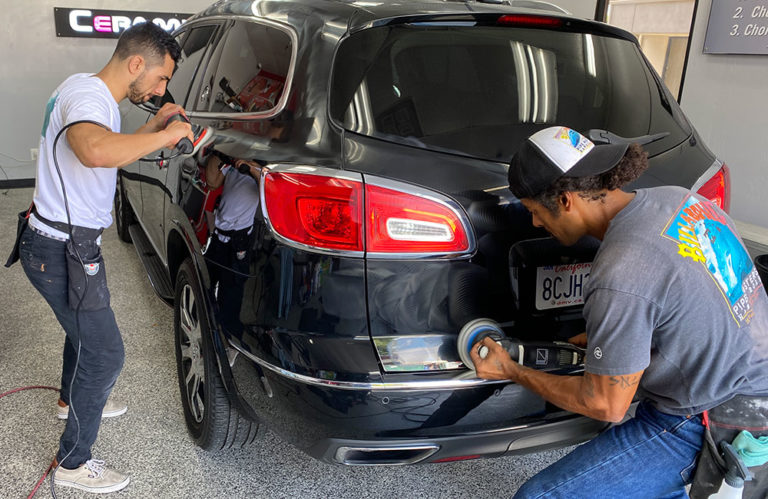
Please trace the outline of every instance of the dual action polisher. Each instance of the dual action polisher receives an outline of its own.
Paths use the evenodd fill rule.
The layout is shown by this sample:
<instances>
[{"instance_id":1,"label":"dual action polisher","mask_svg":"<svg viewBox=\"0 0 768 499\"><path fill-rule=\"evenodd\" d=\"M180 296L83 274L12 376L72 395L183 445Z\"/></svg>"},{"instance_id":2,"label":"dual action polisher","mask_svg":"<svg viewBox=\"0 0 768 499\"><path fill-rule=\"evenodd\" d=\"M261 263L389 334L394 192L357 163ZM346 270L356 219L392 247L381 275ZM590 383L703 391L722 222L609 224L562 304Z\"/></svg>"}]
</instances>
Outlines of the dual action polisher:
<instances>
[{"instance_id":1,"label":"dual action polisher","mask_svg":"<svg viewBox=\"0 0 768 499\"><path fill-rule=\"evenodd\" d=\"M194 138L194 142L185 137L180 140L174 148L182 154L193 155L209 142L214 136L212 127L203 127L195 124L191 124ZM172 121L182 121L190 124L189 120L182 112L176 112L167 118L164 126L166 126Z\"/></svg>"},{"instance_id":2,"label":"dual action polisher","mask_svg":"<svg viewBox=\"0 0 768 499\"><path fill-rule=\"evenodd\" d=\"M549 342L526 342L507 337L500 325L491 319L479 318L471 321L464 325L459 334L457 344L459 356L466 367L475 370L470 354L472 348L478 348L476 344L484 338L490 338L504 348L510 356L512 360L527 367L543 370L555 370L572 368L582 366L584 359L585 350L569 343L553 341ZM489 350L487 346L480 346L477 354L483 359L487 357Z\"/></svg>"}]
</instances>

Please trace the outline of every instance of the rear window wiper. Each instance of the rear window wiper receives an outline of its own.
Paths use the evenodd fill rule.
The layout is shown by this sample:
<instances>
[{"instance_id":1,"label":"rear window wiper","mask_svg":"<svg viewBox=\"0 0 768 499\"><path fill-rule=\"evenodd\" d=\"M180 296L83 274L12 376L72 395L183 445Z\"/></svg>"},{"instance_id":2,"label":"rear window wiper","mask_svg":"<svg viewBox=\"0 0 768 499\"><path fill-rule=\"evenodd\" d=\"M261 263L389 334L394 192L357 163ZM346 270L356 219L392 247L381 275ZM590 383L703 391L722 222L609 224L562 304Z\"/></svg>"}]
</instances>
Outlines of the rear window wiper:
<instances>
[{"instance_id":1,"label":"rear window wiper","mask_svg":"<svg viewBox=\"0 0 768 499\"><path fill-rule=\"evenodd\" d=\"M630 138L619 136L608 131L600 129L592 129L588 131L588 137L593 143L606 144L636 143L640 145L644 145L652 143L662 139L670 135L670 132L661 132L656 134L639 136Z\"/></svg>"}]
</instances>

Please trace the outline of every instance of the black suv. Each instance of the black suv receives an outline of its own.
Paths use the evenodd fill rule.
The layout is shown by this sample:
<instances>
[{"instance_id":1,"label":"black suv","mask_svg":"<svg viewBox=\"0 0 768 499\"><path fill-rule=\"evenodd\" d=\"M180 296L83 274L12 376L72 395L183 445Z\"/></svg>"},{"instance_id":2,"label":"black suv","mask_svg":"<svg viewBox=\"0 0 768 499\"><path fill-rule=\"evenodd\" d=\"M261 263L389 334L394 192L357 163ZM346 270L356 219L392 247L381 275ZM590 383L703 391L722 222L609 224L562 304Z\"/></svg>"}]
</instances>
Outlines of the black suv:
<instances>
[{"instance_id":1,"label":"black suv","mask_svg":"<svg viewBox=\"0 0 768 499\"><path fill-rule=\"evenodd\" d=\"M184 53L163 101L122 108L124 133L138 129L164 101L184 105L193 124L212 133L204 154L177 157L163 166L140 163L121 169L115 203L118 232L124 241L133 240L157 294L174 308L178 375L188 430L202 448L217 449L250 443L263 423L315 458L342 464L410 464L529 452L582 442L602 431L607 424L563 411L515 383L478 380L459 360L456 343L461 326L481 317L495 320L509 337L546 342L565 339L584 330L580 299L597 243L589 240L566 249L531 224L530 215L507 188L506 166L521 141L536 131L554 124L568 126L602 143L630 138L643 143L652 166L634 187L672 184L692 188L728 207L728 169L704 145L645 58L632 34L604 24L574 18L546 3L524 1L525 7L456 1L358 2L351 0L220 1L193 17L174 33ZM230 195L208 177L211 156L228 165L244 159L263 165L261 172L227 166L227 178L250 182L250 194ZM224 207L248 223L235 229L217 221ZM239 245L223 256L210 245L213 239ZM579 375L582 365L562 374Z\"/></svg>"}]
</instances>

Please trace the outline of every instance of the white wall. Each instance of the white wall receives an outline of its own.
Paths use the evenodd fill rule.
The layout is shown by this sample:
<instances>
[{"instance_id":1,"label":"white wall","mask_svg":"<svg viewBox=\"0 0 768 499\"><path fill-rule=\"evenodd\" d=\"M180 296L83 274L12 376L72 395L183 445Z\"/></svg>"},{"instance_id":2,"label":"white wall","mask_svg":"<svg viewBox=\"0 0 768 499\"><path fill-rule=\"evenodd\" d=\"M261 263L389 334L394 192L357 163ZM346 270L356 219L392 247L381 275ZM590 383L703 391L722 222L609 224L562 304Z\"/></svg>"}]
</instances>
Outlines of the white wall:
<instances>
[{"instance_id":1,"label":"white wall","mask_svg":"<svg viewBox=\"0 0 768 499\"><path fill-rule=\"evenodd\" d=\"M731 168L732 191L731 214L737 220L768 229L768 158L766 134L768 130L768 100L766 96L766 83L768 79L768 55L715 55L702 53L711 4L713 0L699 0L699 4L692 39L687 70L680 105L711 150Z\"/></svg>"},{"instance_id":2,"label":"white wall","mask_svg":"<svg viewBox=\"0 0 768 499\"><path fill-rule=\"evenodd\" d=\"M636 34L665 34L688 33L695 2L691 0L664 0L657 2L640 2L636 0L623 3L616 1L611 4L608 13L608 22Z\"/></svg>"},{"instance_id":3,"label":"white wall","mask_svg":"<svg viewBox=\"0 0 768 499\"><path fill-rule=\"evenodd\" d=\"M54 89L70 74L81 72L98 72L106 63L114 50L116 39L57 38L55 30L54 7L194 13L211 4L214 0L132 0L128 2L121 0L25 0L2 2L0 17L3 28L0 32L0 153L0 164L10 179L34 178L34 165L30 157L30 148L37 148L42 126L44 106ZM6 177L0 171L0 181Z\"/></svg>"},{"instance_id":4,"label":"white wall","mask_svg":"<svg viewBox=\"0 0 768 499\"><path fill-rule=\"evenodd\" d=\"M596 8L597 0L543 0L558 6L568 11L575 16L588 19L594 19L595 12Z\"/></svg>"}]
</instances>

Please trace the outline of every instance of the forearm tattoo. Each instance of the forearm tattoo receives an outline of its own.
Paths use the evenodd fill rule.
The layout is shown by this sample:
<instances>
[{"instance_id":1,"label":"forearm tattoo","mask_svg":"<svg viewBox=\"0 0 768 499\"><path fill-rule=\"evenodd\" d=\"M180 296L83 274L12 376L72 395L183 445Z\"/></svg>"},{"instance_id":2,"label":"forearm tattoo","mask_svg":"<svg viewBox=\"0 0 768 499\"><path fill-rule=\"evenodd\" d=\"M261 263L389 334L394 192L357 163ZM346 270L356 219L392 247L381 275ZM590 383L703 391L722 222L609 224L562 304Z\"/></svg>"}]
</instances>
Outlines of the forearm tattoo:
<instances>
[{"instance_id":1,"label":"forearm tattoo","mask_svg":"<svg viewBox=\"0 0 768 499\"><path fill-rule=\"evenodd\" d=\"M641 376L611 376L609 381L611 386L617 386L622 389L630 388L638 384L640 380Z\"/></svg>"}]
</instances>

